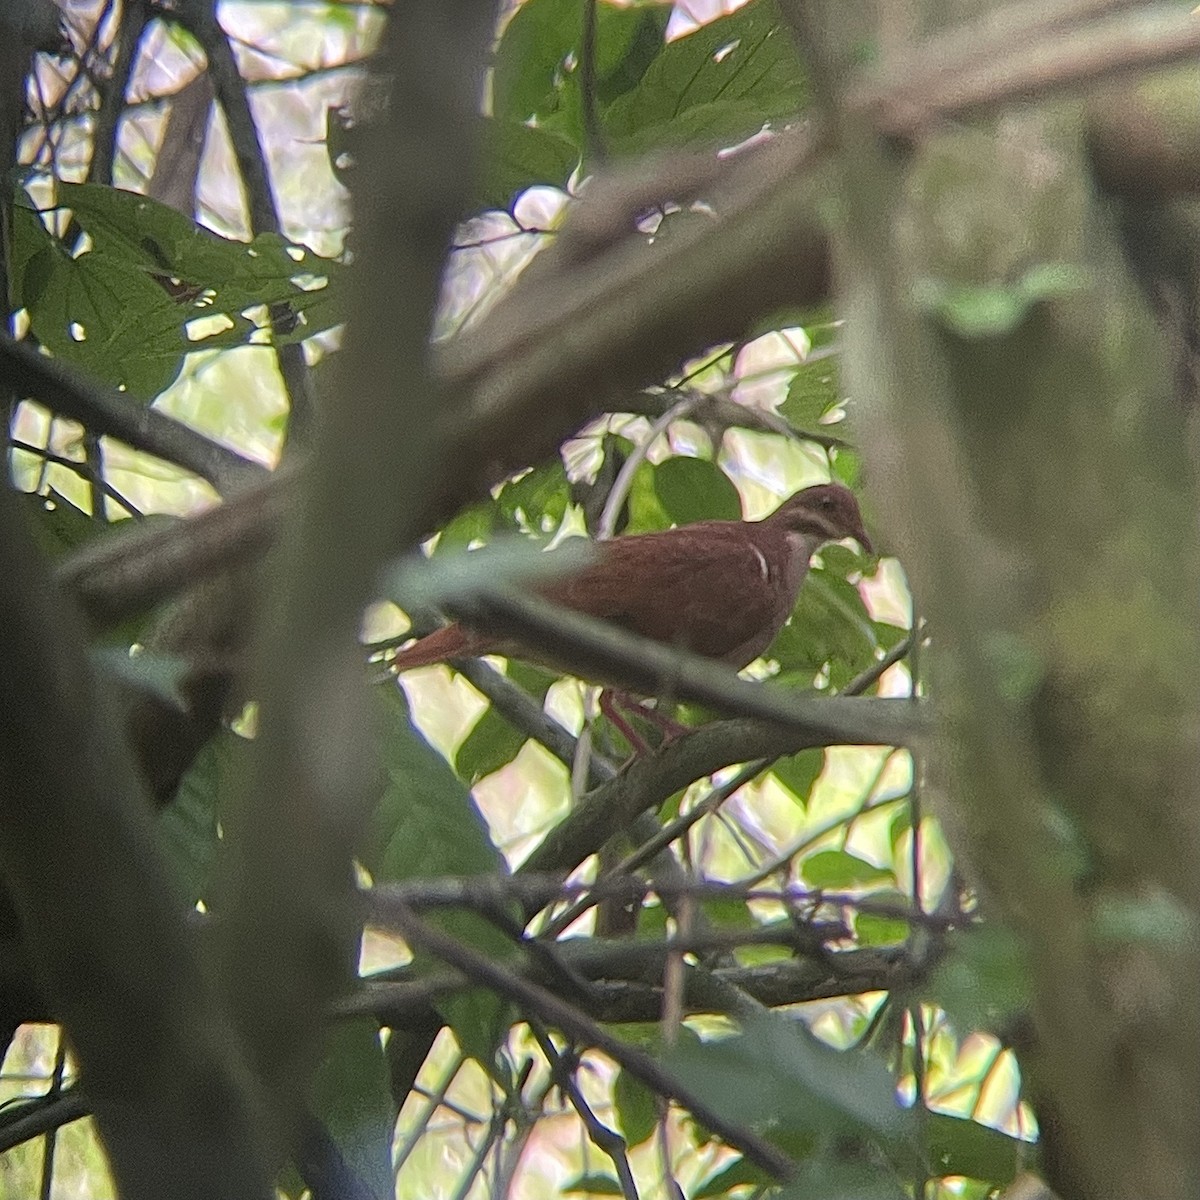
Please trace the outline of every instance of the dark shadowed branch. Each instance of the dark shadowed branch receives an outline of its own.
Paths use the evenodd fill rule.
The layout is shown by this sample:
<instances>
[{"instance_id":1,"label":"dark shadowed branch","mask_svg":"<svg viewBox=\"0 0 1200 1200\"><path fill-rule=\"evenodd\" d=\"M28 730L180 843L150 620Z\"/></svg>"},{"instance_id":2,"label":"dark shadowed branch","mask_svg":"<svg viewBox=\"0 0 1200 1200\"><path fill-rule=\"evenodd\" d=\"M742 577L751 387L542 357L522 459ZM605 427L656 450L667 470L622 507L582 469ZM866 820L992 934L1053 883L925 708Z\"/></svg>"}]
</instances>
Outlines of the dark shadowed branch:
<instances>
[{"instance_id":1,"label":"dark shadowed branch","mask_svg":"<svg viewBox=\"0 0 1200 1200\"><path fill-rule=\"evenodd\" d=\"M151 814L107 698L93 683L78 618L61 600L37 554L16 497L5 488L0 495L6 559L0 578L5 612L1 706L8 726L0 757L0 848L6 881L16 902L38 975L72 1043L123 1194L130 1197L223 1195L258 1200L270 1194L260 1111L214 994L200 968L194 937L187 929L151 827Z\"/></svg>"}]
</instances>

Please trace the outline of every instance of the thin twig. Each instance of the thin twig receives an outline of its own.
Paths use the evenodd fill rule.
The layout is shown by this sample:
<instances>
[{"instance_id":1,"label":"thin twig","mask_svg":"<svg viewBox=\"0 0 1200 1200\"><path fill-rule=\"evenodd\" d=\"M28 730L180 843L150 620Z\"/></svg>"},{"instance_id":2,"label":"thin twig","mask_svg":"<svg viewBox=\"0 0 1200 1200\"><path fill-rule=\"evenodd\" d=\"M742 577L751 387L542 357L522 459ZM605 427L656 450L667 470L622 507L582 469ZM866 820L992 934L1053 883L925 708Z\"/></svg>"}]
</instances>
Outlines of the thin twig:
<instances>
[{"instance_id":1,"label":"thin twig","mask_svg":"<svg viewBox=\"0 0 1200 1200\"><path fill-rule=\"evenodd\" d=\"M433 1116L445 1102L448 1091L466 1061L467 1055L461 1050L448 1063L437 1086L427 1094L427 1101L421 1113L414 1122L413 1129L395 1151L393 1158L393 1170L397 1175L415 1149Z\"/></svg>"},{"instance_id":2,"label":"thin twig","mask_svg":"<svg viewBox=\"0 0 1200 1200\"><path fill-rule=\"evenodd\" d=\"M530 1018L529 1026L550 1067L552 1077L578 1115L590 1141L607 1156L613 1164L624 1200L639 1200L639 1195L628 1157L627 1143L620 1134L600 1121L582 1093L574 1077L574 1068L567 1060L567 1056L559 1053L542 1023Z\"/></svg>"},{"instance_id":3,"label":"thin twig","mask_svg":"<svg viewBox=\"0 0 1200 1200\"><path fill-rule=\"evenodd\" d=\"M887 732L851 715L887 701L799 694L741 679L731 668L627 632L591 618L527 597L496 591L457 604L454 613L470 625L485 629L500 627L523 643L538 645L547 660L566 666L579 676L609 682L646 695L670 695L707 704L723 714L758 717L788 727L829 734L847 744L899 744L920 736L922 723L906 702L905 730L898 726ZM671 745L688 741L684 736Z\"/></svg>"},{"instance_id":4,"label":"thin twig","mask_svg":"<svg viewBox=\"0 0 1200 1200\"><path fill-rule=\"evenodd\" d=\"M88 465L14 437L10 442L11 449L35 456L44 463L60 466L84 477L88 475ZM102 477L94 481L104 496L120 505L134 518L141 518L145 515L118 490Z\"/></svg>"},{"instance_id":5,"label":"thin twig","mask_svg":"<svg viewBox=\"0 0 1200 1200\"><path fill-rule=\"evenodd\" d=\"M699 392L689 392L672 404L668 410L656 418L647 434L624 461L612 486L601 514L596 533L597 540L606 540L614 535L617 518L628 497L636 472L647 456L654 441L676 421L683 419L696 408L703 398Z\"/></svg>"},{"instance_id":6,"label":"thin twig","mask_svg":"<svg viewBox=\"0 0 1200 1200\"><path fill-rule=\"evenodd\" d=\"M732 779L713 788L707 796L686 813L666 825L622 859L578 900L553 919L542 933L543 937L557 937L597 903L597 885L602 885L610 878L630 875L680 837L703 817L715 811L726 799L759 774L769 760L757 760L739 770Z\"/></svg>"},{"instance_id":7,"label":"thin twig","mask_svg":"<svg viewBox=\"0 0 1200 1200\"><path fill-rule=\"evenodd\" d=\"M15 1147L67 1124L90 1115L91 1109L79 1088L74 1087L61 1092L53 1098L37 1097L9 1110L0 1124L0 1154Z\"/></svg>"}]
</instances>

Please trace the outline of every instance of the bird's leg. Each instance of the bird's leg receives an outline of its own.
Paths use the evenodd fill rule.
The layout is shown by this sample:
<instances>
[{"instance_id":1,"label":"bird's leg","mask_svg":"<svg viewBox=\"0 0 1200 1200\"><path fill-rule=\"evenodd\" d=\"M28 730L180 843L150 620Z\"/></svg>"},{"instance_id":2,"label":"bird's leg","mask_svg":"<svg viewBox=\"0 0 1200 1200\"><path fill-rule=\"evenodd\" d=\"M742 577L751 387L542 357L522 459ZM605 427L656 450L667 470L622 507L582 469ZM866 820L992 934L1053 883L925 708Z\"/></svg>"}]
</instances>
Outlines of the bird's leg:
<instances>
[{"instance_id":1,"label":"bird's leg","mask_svg":"<svg viewBox=\"0 0 1200 1200\"><path fill-rule=\"evenodd\" d=\"M657 728L661 733L661 746L690 731L689 727L680 723L642 702L636 700L627 693L606 688L601 691L599 703L601 712L618 730L638 755L649 753L649 747L643 738L635 732L626 715L636 714Z\"/></svg>"},{"instance_id":2,"label":"bird's leg","mask_svg":"<svg viewBox=\"0 0 1200 1200\"><path fill-rule=\"evenodd\" d=\"M626 720L616 696L621 695L624 700L628 698L605 687L600 693L599 706L601 712L618 730L634 751L635 756L649 754L649 746Z\"/></svg>"}]
</instances>

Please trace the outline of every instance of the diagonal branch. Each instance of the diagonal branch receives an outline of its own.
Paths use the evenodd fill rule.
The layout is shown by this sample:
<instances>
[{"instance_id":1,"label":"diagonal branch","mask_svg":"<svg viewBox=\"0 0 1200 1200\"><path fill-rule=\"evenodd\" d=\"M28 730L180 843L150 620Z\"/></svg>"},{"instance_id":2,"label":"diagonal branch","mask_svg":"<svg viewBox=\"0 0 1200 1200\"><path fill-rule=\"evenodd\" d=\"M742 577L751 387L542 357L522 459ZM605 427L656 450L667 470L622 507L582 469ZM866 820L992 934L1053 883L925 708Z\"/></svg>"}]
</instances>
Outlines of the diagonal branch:
<instances>
[{"instance_id":1,"label":"diagonal branch","mask_svg":"<svg viewBox=\"0 0 1200 1200\"><path fill-rule=\"evenodd\" d=\"M596 619L555 607L540 599L496 592L469 602L457 602L454 614L474 629L499 630L524 645L538 647L538 657L582 678L615 686L646 695L658 695L702 703L727 716L759 718L805 736L828 739L814 744L905 745L920 737L927 725L920 708L907 701L893 707L886 701L867 702L857 698L799 694L744 679L727 666L639 636ZM737 761L766 756L758 751Z\"/></svg>"},{"instance_id":2,"label":"diagonal branch","mask_svg":"<svg viewBox=\"0 0 1200 1200\"><path fill-rule=\"evenodd\" d=\"M150 16L148 0L127 0L123 4L116 37L117 47L111 73L100 89L101 97L94 128L92 154L88 170L88 181L111 185L118 146L120 119L125 107L126 94L144 32Z\"/></svg>"},{"instance_id":3,"label":"diagonal branch","mask_svg":"<svg viewBox=\"0 0 1200 1200\"><path fill-rule=\"evenodd\" d=\"M267 474L262 466L130 396L94 382L63 361L39 353L33 346L0 330L0 374L14 391L37 401L59 415L79 421L96 434L110 436L195 473L224 494Z\"/></svg>"},{"instance_id":4,"label":"diagonal branch","mask_svg":"<svg viewBox=\"0 0 1200 1200\"><path fill-rule=\"evenodd\" d=\"M390 912L406 942L435 956L478 983L489 988L552 1025L579 1044L599 1049L656 1093L681 1104L702 1124L777 1180L787 1180L795 1174L795 1162L753 1132L733 1125L711 1108L645 1052L616 1038L578 1010L541 986L524 980L510 969L490 961L487 957L427 924L409 910L396 906Z\"/></svg>"},{"instance_id":5,"label":"diagonal branch","mask_svg":"<svg viewBox=\"0 0 1200 1200\"><path fill-rule=\"evenodd\" d=\"M907 699L782 697L782 705L797 704L792 725L747 719L714 722L672 742L650 756L633 761L620 775L587 793L520 866L520 874L571 870L606 842L614 830L628 823L639 813L656 806L693 781L729 765L755 759L775 757L829 744L894 744L911 739L929 719L923 707ZM801 710L816 723L808 727L799 716ZM770 690L738 680L748 689Z\"/></svg>"},{"instance_id":6,"label":"diagonal branch","mask_svg":"<svg viewBox=\"0 0 1200 1200\"><path fill-rule=\"evenodd\" d=\"M1191 12L1171 3L1144 5L1080 25L1060 20L1046 26L1034 19L1031 36L1014 36L1012 28L985 20L980 27L947 35L953 45L967 51L947 65L947 49L940 38L917 48L889 73L889 84L869 83L852 90L847 98L848 110L868 113L880 134L901 138L912 138L941 121L956 119L1014 100L1039 99L1068 88L1089 84L1117 74L1161 66L1200 55L1200 25ZM966 50L972 33L976 34L974 46Z\"/></svg>"}]
</instances>

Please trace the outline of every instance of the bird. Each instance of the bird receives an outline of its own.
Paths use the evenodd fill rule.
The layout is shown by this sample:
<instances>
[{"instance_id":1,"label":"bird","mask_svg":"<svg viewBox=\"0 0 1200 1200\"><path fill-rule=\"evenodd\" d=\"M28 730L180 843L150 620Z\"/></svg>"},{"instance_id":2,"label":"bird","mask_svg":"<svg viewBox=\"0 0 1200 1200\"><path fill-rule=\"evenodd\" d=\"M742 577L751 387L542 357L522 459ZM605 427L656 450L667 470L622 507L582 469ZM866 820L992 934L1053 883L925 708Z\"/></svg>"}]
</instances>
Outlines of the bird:
<instances>
[{"instance_id":1,"label":"bird","mask_svg":"<svg viewBox=\"0 0 1200 1200\"><path fill-rule=\"evenodd\" d=\"M806 487L782 502L774 512L759 520L706 520L665 530L619 536L596 544L594 556L576 572L537 584L533 590L545 600L569 610L612 623L633 633L728 664L739 671L761 655L790 617L814 553L829 542L853 537L867 554L874 554L854 493L837 482ZM390 665L395 674L453 659L493 654L537 660L536 648L522 646L494 631L483 632L454 621L398 650Z\"/></svg>"}]
</instances>

